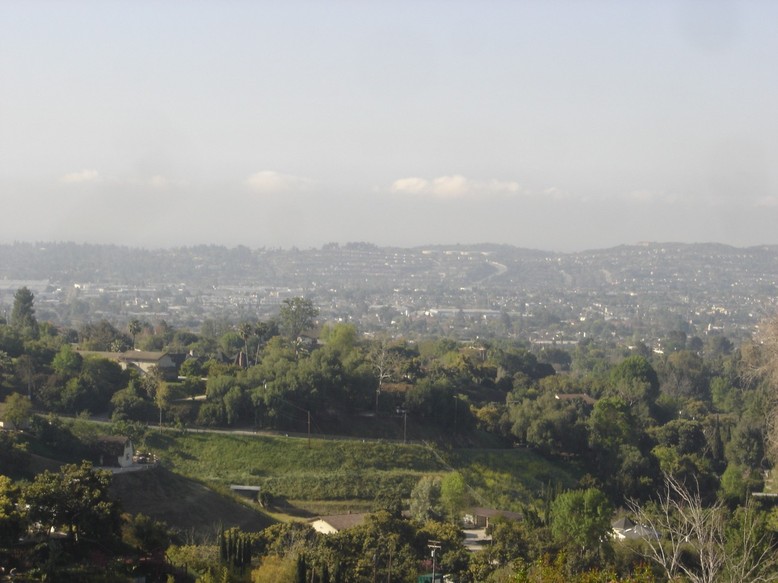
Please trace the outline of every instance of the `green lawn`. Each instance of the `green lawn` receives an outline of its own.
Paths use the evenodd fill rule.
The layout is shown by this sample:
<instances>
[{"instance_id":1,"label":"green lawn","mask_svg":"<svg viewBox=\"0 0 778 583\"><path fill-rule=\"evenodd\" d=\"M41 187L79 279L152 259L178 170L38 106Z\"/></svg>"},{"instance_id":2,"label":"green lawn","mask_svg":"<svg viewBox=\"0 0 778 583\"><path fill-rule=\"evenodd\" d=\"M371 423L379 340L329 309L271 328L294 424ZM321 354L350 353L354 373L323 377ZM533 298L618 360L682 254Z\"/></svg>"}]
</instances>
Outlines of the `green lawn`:
<instances>
[{"instance_id":1,"label":"green lawn","mask_svg":"<svg viewBox=\"0 0 778 583\"><path fill-rule=\"evenodd\" d=\"M257 485L274 495L297 501L363 504L387 492L395 492L407 497L414 484L424 475L442 475L454 468L462 473L484 503L509 509L518 501L528 501L550 485L574 486L579 474L571 465L551 462L526 449L487 450L461 449L439 456L426 446L352 440L310 440L282 437L187 433L181 434L152 432L146 442L170 469L192 478L223 487L229 484Z\"/></svg>"},{"instance_id":2,"label":"green lawn","mask_svg":"<svg viewBox=\"0 0 778 583\"><path fill-rule=\"evenodd\" d=\"M155 432L147 438L147 443L170 468L187 476L210 483L257 485L276 495L303 500L329 500L374 499L379 493L387 491L408 491L421 476L432 473L441 473L445 470L432 453L422 446L358 441L311 440L310 448L306 439L262 436L233 436L217 434L176 434Z\"/></svg>"},{"instance_id":3,"label":"green lawn","mask_svg":"<svg viewBox=\"0 0 778 583\"><path fill-rule=\"evenodd\" d=\"M547 487L574 488L581 475L580 470L573 465L550 461L529 449L483 450L471 449L459 449L452 454L452 465L462 473L466 481L490 506L503 509L511 509L518 502L525 502L536 496Z\"/></svg>"}]
</instances>

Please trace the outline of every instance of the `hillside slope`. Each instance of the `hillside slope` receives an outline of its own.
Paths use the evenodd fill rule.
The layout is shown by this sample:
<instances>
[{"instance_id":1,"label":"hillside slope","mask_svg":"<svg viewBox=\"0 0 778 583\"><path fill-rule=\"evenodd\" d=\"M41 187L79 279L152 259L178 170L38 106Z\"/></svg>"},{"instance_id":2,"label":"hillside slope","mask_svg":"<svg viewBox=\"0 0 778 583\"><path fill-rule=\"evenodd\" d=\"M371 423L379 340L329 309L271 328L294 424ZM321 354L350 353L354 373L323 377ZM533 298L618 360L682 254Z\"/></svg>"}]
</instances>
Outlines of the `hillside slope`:
<instances>
[{"instance_id":1,"label":"hillside slope","mask_svg":"<svg viewBox=\"0 0 778 583\"><path fill-rule=\"evenodd\" d=\"M274 521L264 514L218 493L197 482L159 467L154 470L113 475L112 492L121 502L123 511L133 514L141 513L165 522L171 527L184 532L193 531L198 534L209 534L217 531L220 526L227 528L235 526L248 531L258 531L270 525Z\"/></svg>"}]
</instances>

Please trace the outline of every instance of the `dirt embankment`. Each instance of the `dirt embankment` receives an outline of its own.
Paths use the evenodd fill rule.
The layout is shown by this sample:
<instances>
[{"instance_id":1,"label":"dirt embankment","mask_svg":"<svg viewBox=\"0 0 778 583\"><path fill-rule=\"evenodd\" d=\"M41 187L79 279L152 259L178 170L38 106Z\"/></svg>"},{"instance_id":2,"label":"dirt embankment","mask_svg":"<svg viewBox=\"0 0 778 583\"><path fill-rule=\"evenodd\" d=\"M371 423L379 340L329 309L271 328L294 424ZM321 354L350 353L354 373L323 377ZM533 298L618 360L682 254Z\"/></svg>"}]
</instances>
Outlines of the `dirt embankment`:
<instances>
[{"instance_id":1,"label":"dirt embankment","mask_svg":"<svg viewBox=\"0 0 778 583\"><path fill-rule=\"evenodd\" d=\"M200 535L209 535L217 532L220 526L226 528L239 527L245 531L259 531L273 523L272 519L260 512L237 502L212 490L201 484L173 473L159 466L153 470L114 475L112 485L112 493L121 501L122 511L134 514L141 513L164 522L170 527L182 532Z\"/></svg>"}]
</instances>

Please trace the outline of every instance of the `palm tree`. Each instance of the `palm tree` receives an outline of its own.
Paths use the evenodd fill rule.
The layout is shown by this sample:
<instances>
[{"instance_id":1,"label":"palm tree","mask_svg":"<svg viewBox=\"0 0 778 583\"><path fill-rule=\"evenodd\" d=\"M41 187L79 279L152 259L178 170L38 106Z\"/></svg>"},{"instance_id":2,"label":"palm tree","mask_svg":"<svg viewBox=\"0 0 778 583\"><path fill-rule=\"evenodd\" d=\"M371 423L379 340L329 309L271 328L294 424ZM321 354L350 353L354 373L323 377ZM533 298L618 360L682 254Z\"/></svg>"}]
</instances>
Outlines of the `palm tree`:
<instances>
[{"instance_id":1,"label":"palm tree","mask_svg":"<svg viewBox=\"0 0 778 583\"><path fill-rule=\"evenodd\" d=\"M136 335L142 331L142 325L140 321L136 319L134 319L129 322L128 326L128 330L132 337L132 346L135 350L135 341Z\"/></svg>"},{"instance_id":2,"label":"palm tree","mask_svg":"<svg viewBox=\"0 0 778 583\"><path fill-rule=\"evenodd\" d=\"M248 346L247 342L249 338L255 335L255 329L249 322L245 322L240 324L238 332L240 337L244 340L244 352L246 356L246 362L248 367Z\"/></svg>"}]
</instances>

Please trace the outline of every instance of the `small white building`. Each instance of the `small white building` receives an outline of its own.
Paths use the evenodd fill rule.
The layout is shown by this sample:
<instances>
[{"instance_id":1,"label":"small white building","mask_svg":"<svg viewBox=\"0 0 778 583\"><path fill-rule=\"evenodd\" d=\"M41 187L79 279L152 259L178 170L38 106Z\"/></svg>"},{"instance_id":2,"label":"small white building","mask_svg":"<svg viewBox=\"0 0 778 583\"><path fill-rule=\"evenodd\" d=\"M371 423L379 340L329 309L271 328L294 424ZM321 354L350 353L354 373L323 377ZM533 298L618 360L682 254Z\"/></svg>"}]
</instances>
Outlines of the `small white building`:
<instances>
[{"instance_id":1,"label":"small white building","mask_svg":"<svg viewBox=\"0 0 778 583\"><path fill-rule=\"evenodd\" d=\"M123 436L102 436L97 439L95 446L94 462L98 465L105 467L117 467L125 468L133 465L134 447L131 440L127 437Z\"/></svg>"},{"instance_id":2,"label":"small white building","mask_svg":"<svg viewBox=\"0 0 778 583\"><path fill-rule=\"evenodd\" d=\"M361 525L365 520L368 515L367 513L351 513L347 514L325 516L312 520L310 523L314 530L323 534L334 534L346 529Z\"/></svg>"},{"instance_id":3,"label":"small white building","mask_svg":"<svg viewBox=\"0 0 778 583\"><path fill-rule=\"evenodd\" d=\"M659 538L658 533L650 528L637 524L628 517L624 517L611 523L613 538L619 541L650 538Z\"/></svg>"}]
</instances>

